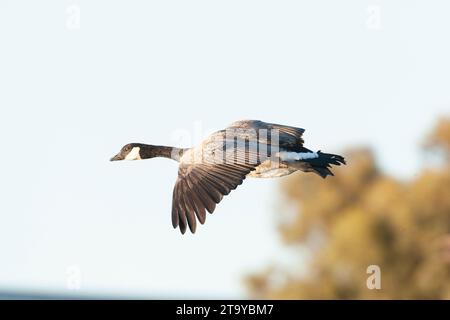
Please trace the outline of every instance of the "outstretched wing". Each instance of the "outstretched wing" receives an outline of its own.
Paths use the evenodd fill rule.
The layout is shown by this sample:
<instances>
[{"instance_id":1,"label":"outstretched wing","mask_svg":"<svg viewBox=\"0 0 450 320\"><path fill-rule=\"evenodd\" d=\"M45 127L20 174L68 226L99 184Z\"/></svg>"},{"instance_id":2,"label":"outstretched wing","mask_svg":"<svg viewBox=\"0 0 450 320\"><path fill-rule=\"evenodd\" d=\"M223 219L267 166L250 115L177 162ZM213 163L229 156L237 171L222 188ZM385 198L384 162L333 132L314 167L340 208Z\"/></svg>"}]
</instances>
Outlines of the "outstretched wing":
<instances>
[{"instance_id":1,"label":"outstretched wing","mask_svg":"<svg viewBox=\"0 0 450 320\"><path fill-rule=\"evenodd\" d=\"M172 213L172 223L174 228L180 226L180 232L184 234L188 225L192 233L195 233L197 222L196 224L196 217L202 225L206 218L206 211L213 213L217 204L222 200L223 196L227 195L244 181L246 175L252 171L254 167L249 165L229 164L193 164L191 165L180 165L178 176L173 192Z\"/></svg>"}]
</instances>

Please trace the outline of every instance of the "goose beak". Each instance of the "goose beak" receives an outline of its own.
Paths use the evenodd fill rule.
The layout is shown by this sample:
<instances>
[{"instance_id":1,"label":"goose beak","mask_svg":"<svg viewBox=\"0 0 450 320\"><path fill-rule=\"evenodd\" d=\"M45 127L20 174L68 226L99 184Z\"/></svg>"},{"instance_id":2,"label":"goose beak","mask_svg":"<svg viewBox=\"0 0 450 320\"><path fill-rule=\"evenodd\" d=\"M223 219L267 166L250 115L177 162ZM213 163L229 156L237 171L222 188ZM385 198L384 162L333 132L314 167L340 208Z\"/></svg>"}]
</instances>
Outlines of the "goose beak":
<instances>
[{"instance_id":1,"label":"goose beak","mask_svg":"<svg viewBox=\"0 0 450 320\"><path fill-rule=\"evenodd\" d=\"M111 161L117 161L125 159L119 154L116 155L109 160Z\"/></svg>"}]
</instances>

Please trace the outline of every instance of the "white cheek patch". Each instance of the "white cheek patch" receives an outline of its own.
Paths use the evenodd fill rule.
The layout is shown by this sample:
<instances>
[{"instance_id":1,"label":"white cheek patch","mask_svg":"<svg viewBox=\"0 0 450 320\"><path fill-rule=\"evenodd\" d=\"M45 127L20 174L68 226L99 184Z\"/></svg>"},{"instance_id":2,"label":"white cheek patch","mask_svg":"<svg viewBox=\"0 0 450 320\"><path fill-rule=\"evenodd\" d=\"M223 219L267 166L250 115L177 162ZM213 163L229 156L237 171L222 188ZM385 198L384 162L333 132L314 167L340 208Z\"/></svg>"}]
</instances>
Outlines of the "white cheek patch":
<instances>
[{"instance_id":1,"label":"white cheek patch","mask_svg":"<svg viewBox=\"0 0 450 320\"><path fill-rule=\"evenodd\" d=\"M133 147L133 149L129 152L125 158L125 160L141 160L140 153L140 148L138 147Z\"/></svg>"},{"instance_id":2,"label":"white cheek patch","mask_svg":"<svg viewBox=\"0 0 450 320\"><path fill-rule=\"evenodd\" d=\"M279 156L282 161L296 161L303 160L314 159L319 157L318 153L314 152L299 153L295 152L279 152Z\"/></svg>"}]
</instances>

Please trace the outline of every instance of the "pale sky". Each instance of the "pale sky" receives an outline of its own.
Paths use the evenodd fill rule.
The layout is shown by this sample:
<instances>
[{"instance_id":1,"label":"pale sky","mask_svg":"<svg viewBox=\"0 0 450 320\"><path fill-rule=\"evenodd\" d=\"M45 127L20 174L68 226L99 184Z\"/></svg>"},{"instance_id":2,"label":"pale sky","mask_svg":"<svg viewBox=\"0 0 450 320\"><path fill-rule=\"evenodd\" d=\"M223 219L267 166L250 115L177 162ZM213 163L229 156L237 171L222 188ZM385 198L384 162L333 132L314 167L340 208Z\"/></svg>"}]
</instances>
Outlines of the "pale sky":
<instances>
[{"instance_id":1,"label":"pale sky","mask_svg":"<svg viewBox=\"0 0 450 320\"><path fill-rule=\"evenodd\" d=\"M233 121L241 119L256 119L306 128L306 147L337 153L350 146L367 145L373 147L383 170L402 178L413 177L425 165L418 146L439 115L450 114L450 19L450 1L440 1L360 1L105 1L32 1L0 0L0 132L2 139L0 177L0 290L32 290L70 293L74 273L81 287L77 293L162 297L206 297L239 298L245 293L241 280L246 273L260 270L272 262L287 262L274 225L279 207L278 180L248 180L222 202L195 235L182 235L172 228L170 219L172 190L177 173L177 164L166 159L111 164L108 160L127 142L179 145L179 134L188 133L196 143L209 132L221 129Z\"/></svg>"}]
</instances>

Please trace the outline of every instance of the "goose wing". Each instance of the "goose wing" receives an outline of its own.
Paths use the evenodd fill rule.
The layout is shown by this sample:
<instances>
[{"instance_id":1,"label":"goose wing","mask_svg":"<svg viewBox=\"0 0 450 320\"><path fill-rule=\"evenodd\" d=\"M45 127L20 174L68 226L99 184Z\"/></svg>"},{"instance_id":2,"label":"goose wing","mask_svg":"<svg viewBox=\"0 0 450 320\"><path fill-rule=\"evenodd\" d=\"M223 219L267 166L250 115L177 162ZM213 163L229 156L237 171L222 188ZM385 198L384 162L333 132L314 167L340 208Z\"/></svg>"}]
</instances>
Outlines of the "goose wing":
<instances>
[{"instance_id":1,"label":"goose wing","mask_svg":"<svg viewBox=\"0 0 450 320\"><path fill-rule=\"evenodd\" d=\"M213 213L217 204L221 201L223 197L242 184L247 175L257 167L267 157L258 155L256 146L252 146L252 142L246 134L239 131L232 137L223 129L211 135L199 146L187 151L180 160L178 175L173 192L172 209L172 223L174 228L179 226L182 233L189 227L193 234L196 229L196 220L203 224L206 218L206 211ZM236 141L243 141L242 145Z\"/></svg>"},{"instance_id":2,"label":"goose wing","mask_svg":"<svg viewBox=\"0 0 450 320\"><path fill-rule=\"evenodd\" d=\"M251 172L254 168L248 165L228 164L219 165L215 164L197 164L185 165L181 164L179 168L177 181L176 181L173 193L172 212L172 224L175 229L179 226L181 233L185 234L188 225L192 233L195 233L197 220L202 224L206 221L206 211L213 213L217 204L228 194L242 184L247 174Z\"/></svg>"},{"instance_id":3,"label":"goose wing","mask_svg":"<svg viewBox=\"0 0 450 320\"><path fill-rule=\"evenodd\" d=\"M278 134L279 144L280 148L288 149L294 151L300 151L303 145L304 141L302 136L305 130L301 128L271 123L267 123L259 120L243 120L232 123L226 130L230 129L233 130L238 129L249 130L253 130L257 133L258 137L258 142L261 143L271 144L270 137L276 137ZM267 132L267 135L262 133Z\"/></svg>"}]
</instances>

